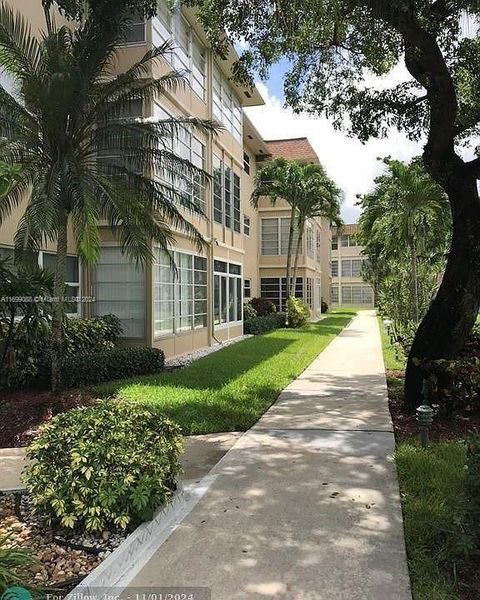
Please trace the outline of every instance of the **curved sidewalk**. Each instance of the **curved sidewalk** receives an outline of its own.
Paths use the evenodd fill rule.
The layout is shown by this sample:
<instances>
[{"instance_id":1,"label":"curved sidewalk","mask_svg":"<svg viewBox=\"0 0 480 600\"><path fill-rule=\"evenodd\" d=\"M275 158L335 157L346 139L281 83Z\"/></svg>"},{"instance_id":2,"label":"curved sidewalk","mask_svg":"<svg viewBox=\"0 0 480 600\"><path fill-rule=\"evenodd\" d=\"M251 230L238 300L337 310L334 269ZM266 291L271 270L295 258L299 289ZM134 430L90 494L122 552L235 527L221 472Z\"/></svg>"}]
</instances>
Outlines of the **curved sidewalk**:
<instances>
[{"instance_id":1,"label":"curved sidewalk","mask_svg":"<svg viewBox=\"0 0 480 600\"><path fill-rule=\"evenodd\" d=\"M128 585L137 587L210 588L212 600L264 600L268 598L295 600L411 600L397 478L393 461L394 439L389 411L379 330L373 310L360 313L344 331L325 349L302 375L285 389L276 402L250 431L246 433L211 471L216 477L204 496Z\"/></svg>"}]
</instances>

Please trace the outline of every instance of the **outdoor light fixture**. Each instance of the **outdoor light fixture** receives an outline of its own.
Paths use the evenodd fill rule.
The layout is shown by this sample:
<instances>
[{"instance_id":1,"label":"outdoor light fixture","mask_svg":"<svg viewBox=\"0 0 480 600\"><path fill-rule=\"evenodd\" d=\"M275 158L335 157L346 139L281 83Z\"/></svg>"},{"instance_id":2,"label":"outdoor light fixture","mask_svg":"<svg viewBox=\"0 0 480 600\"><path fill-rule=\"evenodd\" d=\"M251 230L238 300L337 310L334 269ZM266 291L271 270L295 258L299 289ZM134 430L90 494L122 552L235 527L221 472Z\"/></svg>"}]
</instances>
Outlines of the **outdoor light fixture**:
<instances>
[{"instance_id":1,"label":"outdoor light fixture","mask_svg":"<svg viewBox=\"0 0 480 600\"><path fill-rule=\"evenodd\" d=\"M425 448L429 446L429 431L437 411L436 411L435 407L428 405L429 400L430 384L428 380L424 379L422 388L423 404L416 409L416 419L420 427L420 436L422 447Z\"/></svg>"}]
</instances>

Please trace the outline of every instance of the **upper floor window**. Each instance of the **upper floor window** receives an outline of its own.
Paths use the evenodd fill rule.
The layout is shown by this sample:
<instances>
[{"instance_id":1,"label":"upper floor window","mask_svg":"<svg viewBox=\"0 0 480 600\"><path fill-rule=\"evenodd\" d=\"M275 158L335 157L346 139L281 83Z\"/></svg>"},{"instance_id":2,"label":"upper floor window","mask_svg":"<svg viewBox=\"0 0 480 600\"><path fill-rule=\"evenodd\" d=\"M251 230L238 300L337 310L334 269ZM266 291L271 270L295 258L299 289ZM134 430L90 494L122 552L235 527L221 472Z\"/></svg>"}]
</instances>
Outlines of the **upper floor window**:
<instances>
[{"instance_id":1,"label":"upper floor window","mask_svg":"<svg viewBox=\"0 0 480 600\"><path fill-rule=\"evenodd\" d=\"M130 25L127 31L124 36L124 40L122 45L142 44L146 42L146 25L145 21L139 13L134 17L134 21Z\"/></svg>"},{"instance_id":2,"label":"upper floor window","mask_svg":"<svg viewBox=\"0 0 480 600\"><path fill-rule=\"evenodd\" d=\"M217 66L214 66L213 89L213 114L215 118L219 120L237 141L241 142L242 138L242 108L234 93L229 83L226 79L220 72Z\"/></svg>"},{"instance_id":3,"label":"upper floor window","mask_svg":"<svg viewBox=\"0 0 480 600\"><path fill-rule=\"evenodd\" d=\"M307 222L306 229L307 254L309 258L314 258L314 237L313 228L311 224Z\"/></svg>"},{"instance_id":4,"label":"upper floor window","mask_svg":"<svg viewBox=\"0 0 480 600\"><path fill-rule=\"evenodd\" d=\"M279 255L287 255L288 251L288 244L290 228L290 218L263 218L261 221L261 253L266 256ZM295 230L292 247L293 251L297 248L298 232Z\"/></svg>"},{"instance_id":5,"label":"upper floor window","mask_svg":"<svg viewBox=\"0 0 480 600\"><path fill-rule=\"evenodd\" d=\"M175 7L172 11L165 0L158 1L157 17L152 20L152 41L155 46L159 46L164 42L170 39L174 40L174 47L170 61L175 69L187 71L186 75L193 90L202 100L206 100L206 50L181 12L180 7Z\"/></svg>"},{"instance_id":6,"label":"upper floor window","mask_svg":"<svg viewBox=\"0 0 480 600\"><path fill-rule=\"evenodd\" d=\"M363 260L361 259L343 259L342 262L342 277L361 277L361 271Z\"/></svg>"},{"instance_id":7,"label":"upper floor window","mask_svg":"<svg viewBox=\"0 0 480 600\"><path fill-rule=\"evenodd\" d=\"M331 263L331 276L334 277L338 277L338 260L333 260Z\"/></svg>"},{"instance_id":8,"label":"upper floor window","mask_svg":"<svg viewBox=\"0 0 480 600\"><path fill-rule=\"evenodd\" d=\"M250 156L247 154L249 153L244 152L243 155L243 167L244 171L248 174L250 174Z\"/></svg>"},{"instance_id":9,"label":"upper floor window","mask_svg":"<svg viewBox=\"0 0 480 600\"><path fill-rule=\"evenodd\" d=\"M317 262L320 263L321 261L321 233L318 229L316 232L316 252Z\"/></svg>"},{"instance_id":10,"label":"upper floor window","mask_svg":"<svg viewBox=\"0 0 480 600\"><path fill-rule=\"evenodd\" d=\"M223 225L239 233L241 229L241 214L240 209L241 205L240 192L240 177L233 171L232 167L227 164L217 156L213 154L213 184L214 206L214 221Z\"/></svg>"},{"instance_id":11,"label":"upper floor window","mask_svg":"<svg viewBox=\"0 0 480 600\"><path fill-rule=\"evenodd\" d=\"M244 231L244 235L248 237L250 234L251 221L249 216L245 215L244 215L243 219Z\"/></svg>"},{"instance_id":12,"label":"upper floor window","mask_svg":"<svg viewBox=\"0 0 480 600\"><path fill-rule=\"evenodd\" d=\"M341 246L344 247L357 247L358 245L355 235L342 235L341 238Z\"/></svg>"},{"instance_id":13,"label":"upper floor window","mask_svg":"<svg viewBox=\"0 0 480 600\"><path fill-rule=\"evenodd\" d=\"M338 250L338 238L337 236L333 236L331 246L332 250Z\"/></svg>"}]
</instances>

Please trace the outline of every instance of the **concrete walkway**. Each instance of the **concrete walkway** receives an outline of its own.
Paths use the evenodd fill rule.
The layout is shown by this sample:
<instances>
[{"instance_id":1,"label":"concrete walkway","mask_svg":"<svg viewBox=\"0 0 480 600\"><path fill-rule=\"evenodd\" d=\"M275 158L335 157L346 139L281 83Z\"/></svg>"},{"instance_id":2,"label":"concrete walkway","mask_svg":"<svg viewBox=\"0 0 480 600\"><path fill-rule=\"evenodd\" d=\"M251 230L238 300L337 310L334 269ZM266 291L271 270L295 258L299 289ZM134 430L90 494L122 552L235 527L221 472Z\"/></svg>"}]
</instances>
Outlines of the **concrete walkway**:
<instances>
[{"instance_id":1,"label":"concrete walkway","mask_svg":"<svg viewBox=\"0 0 480 600\"><path fill-rule=\"evenodd\" d=\"M130 586L179 588L210 588L212 600L263 600L267 598L290 600L411 600L396 472L391 456L395 446L389 410L378 326L374 312L366 311L359 314L298 379L287 387L273 406L250 431L246 433L212 470L217 477L205 495L131 582Z\"/></svg>"}]
</instances>

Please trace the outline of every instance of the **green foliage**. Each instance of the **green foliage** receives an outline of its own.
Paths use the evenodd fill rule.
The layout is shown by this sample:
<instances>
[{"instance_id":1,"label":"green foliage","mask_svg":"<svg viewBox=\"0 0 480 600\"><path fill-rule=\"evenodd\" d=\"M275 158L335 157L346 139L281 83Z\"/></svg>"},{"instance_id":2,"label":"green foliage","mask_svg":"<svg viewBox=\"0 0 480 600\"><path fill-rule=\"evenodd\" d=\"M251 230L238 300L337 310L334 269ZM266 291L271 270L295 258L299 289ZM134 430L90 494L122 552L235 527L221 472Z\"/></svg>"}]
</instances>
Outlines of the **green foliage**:
<instances>
[{"instance_id":1,"label":"green foliage","mask_svg":"<svg viewBox=\"0 0 480 600\"><path fill-rule=\"evenodd\" d=\"M425 451L419 445L408 443L399 443L395 455L400 484L408 560L415 600L459 600L455 584L455 577L461 558L471 551L471 539L468 533L469 529L464 503L464 496L466 483L465 460L465 449L460 442L435 444Z\"/></svg>"},{"instance_id":2,"label":"green foliage","mask_svg":"<svg viewBox=\"0 0 480 600\"><path fill-rule=\"evenodd\" d=\"M7 535L0 537L0 596L4 593L7 588L16 585L25 586L24 581L27 574L31 574L31 570L35 562L30 553L12 546Z\"/></svg>"},{"instance_id":3,"label":"green foliage","mask_svg":"<svg viewBox=\"0 0 480 600\"><path fill-rule=\"evenodd\" d=\"M140 348L117 348L100 352L74 355L66 358L62 363L61 379L63 386L67 388L82 386L139 375L155 373L163 370L165 359L164 354L160 349L138 347Z\"/></svg>"},{"instance_id":4,"label":"green foliage","mask_svg":"<svg viewBox=\"0 0 480 600\"><path fill-rule=\"evenodd\" d=\"M394 335L403 345L404 351L408 351L419 322L427 312L432 299L439 287L449 243L451 223L446 195L417 162L407 164L385 159L387 171L375 180L375 189L361 199L362 212L359 222L359 240L368 259L364 268L363 277L375 287L377 303L380 311L392 320Z\"/></svg>"},{"instance_id":5,"label":"green foliage","mask_svg":"<svg viewBox=\"0 0 480 600\"><path fill-rule=\"evenodd\" d=\"M258 316L264 316L272 314L276 312L276 308L274 303L267 299L259 297L260 298L252 298L249 302L250 306L251 306Z\"/></svg>"},{"instance_id":6,"label":"green foliage","mask_svg":"<svg viewBox=\"0 0 480 600\"><path fill-rule=\"evenodd\" d=\"M258 316L257 312L253 307L251 303L252 302L246 302L243 307L243 317L244 321L249 321L247 320L253 319Z\"/></svg>"},{"instance_id":7,"label":"green foliage","mask_svg":"<svg viewBox=\"0 0 480 600\"><path fill-rule=\"evenodd\" d=\"M321 313L324 314L328 312L329 308L329 306L327 302L322 298L321 301Z\"/></svg>"},{"instance_id":8,"label":"green foliage","mask_svg":"<svg viewBox=\"0 0 480 600\"><path fill-rule=\"evenodd\" d=\"M0 161L0 198L7 194L13 184L17 181L21 179L21 167L17 165L11 165Z\"/></svg>"},{"instance_id":9,"label":"green foliage","mask_svg":"<svg viewBox=\"0 0 480 600\"><path fill-rule=\"evenodd\" d=\"M36 373L48 339L50 322L51 306L49 299L52 295L53 279L50 273L37 267L15 266L7 261L0 261L0 387L18 387L26 384Z\"/></svg>"},{"instance_id":10,"label":"green foliage","mask_svg":"<svg viewBox=\"0 0 480 600\"><path fill-rule=\"evenodd\" d=\"M297 328L302 327L307 324L311 316L310 308L301 300L293 297L289 297L287 301L287 316L288 326L293 328Z\"/></svg>"},{"instance_id":11,"label":"green foliage","mask_svg":"<svg viewBox=\"0 0 480 600\"><path fill-rule=\"evenodd\" d=\"M351 319L353 312L344 311L335 313L318 323L311 324L300 330L281 329L247 339L222 349L198 360L183 369L151 376L97 386L90 393L104 397L115 396L148 405L158 406L164 414L180 425L185 435L231 431L243 431L251 427L278 396L281 390L300 374L342 329Z\"/></svg>"},{"instance_id":12,"label":"green foliage","mask_svg":"<svg viewBox=\"0 0 480 600\"><path fill-rule=\"evenodd\" d=\"M182 438L178 427L162 415L157 407L111 401L104 401L88 408L74 409L56 416L42 428L38 436L28 449L27 454L31 462L24 471L23 478L39 516L51 525L80 530L95 531L131 528L152 517L155 510L168 501L175 489L176 478L180 472L179 456L182 448Z\"/></svg>"},{"instance_id":13,"label":"green foliage","mask_svg":"<svg viewBox=\"0 0 480 600\"><path fill-rule=\"evenodd\" d=\"M285 326L285 315L282 313L271 314L262 316L258 316L244 320L244 333L247 334L259 335L278 328Z\"/></svg>"},{"instance_id":14,"label":"green foliage","mask_svg":"<svg viewBox=\"0 0 480 600\"><path fill-rule=\"evenodd\" d=\"M64 327L65 355L69 357L79 354L93 353L113 349L118 339L122 332L122 326L119 318L114 315L106 315L98 318L84 319L66 319Z\"/></svg>"},{"instance_id":15,"label":"green foliage","mask_svg":"<svg viewBox=\"0 0 480 600\"><path fill-rule=\"evenodd\" d=\"M478 550L480 550L480 434L477 432L469 436L466 440L466 508L470 526Z\"/></svg>"},{"instance_id":16,"label":"green foliage","mask_svg":"<svg viewBox=\"0 0 480 600\"><path fill-rule=\"evenodd\" d=\"M87 3L82 0L58 0L55 3L63 14L69 19L78 20L85 16L86 10L95 17L96 21L101 23L105 22L110 24L121 15L129 16L131 20L141 14L146 18L152 17L156 14L157 8L157 0L97 0ZM48 11L54 2L54 0L42 0L42 4Z\"/></svg>"}]
</instances>

